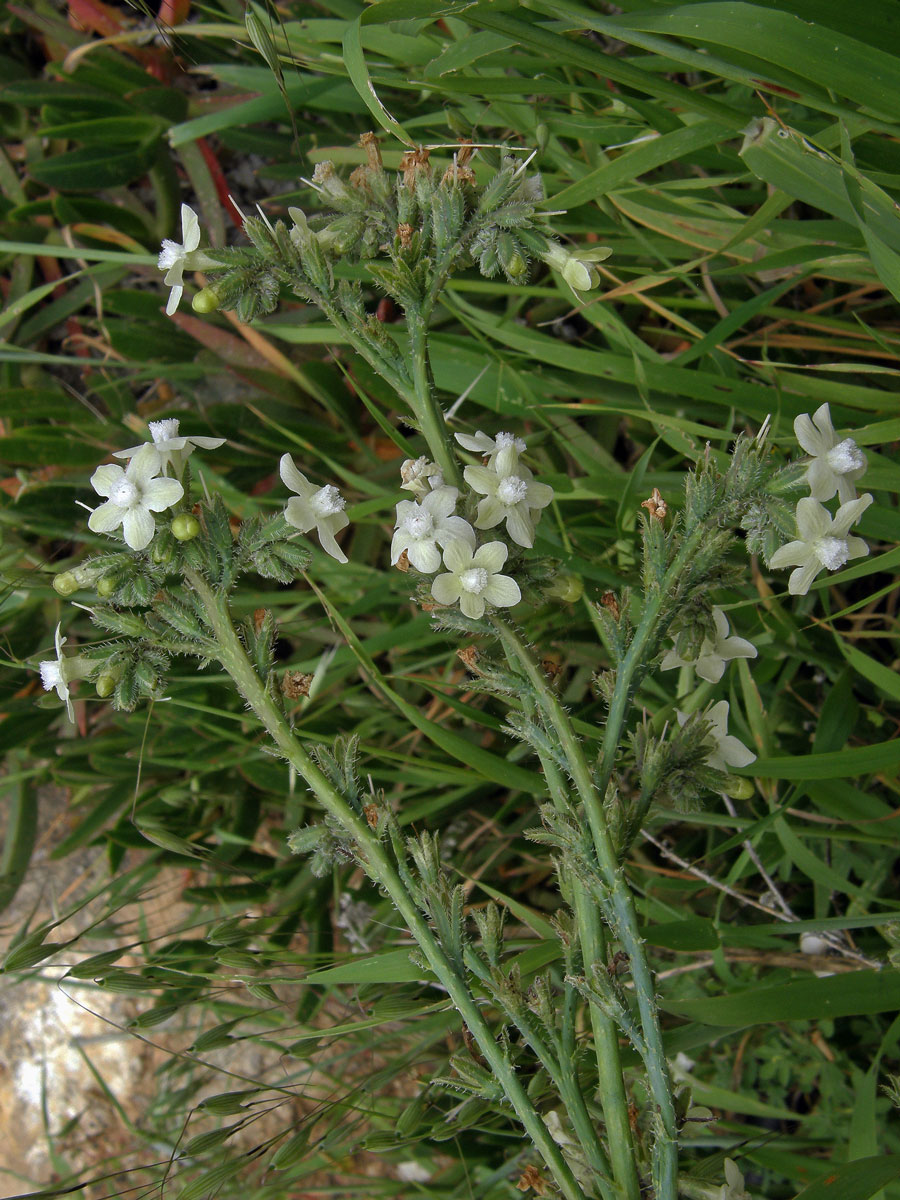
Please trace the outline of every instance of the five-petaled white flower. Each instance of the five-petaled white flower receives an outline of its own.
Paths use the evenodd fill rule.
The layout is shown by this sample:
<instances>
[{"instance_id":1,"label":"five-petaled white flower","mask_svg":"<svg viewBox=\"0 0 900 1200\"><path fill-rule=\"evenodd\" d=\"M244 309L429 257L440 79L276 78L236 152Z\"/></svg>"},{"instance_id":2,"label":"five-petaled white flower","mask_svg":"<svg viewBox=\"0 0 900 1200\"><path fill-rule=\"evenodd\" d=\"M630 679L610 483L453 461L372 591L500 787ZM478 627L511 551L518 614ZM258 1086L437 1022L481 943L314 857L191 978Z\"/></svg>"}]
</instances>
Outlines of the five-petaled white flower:
<instances>
[{"instance_id":1,"label":"five-petaled white flower","mask_svg":"<svg viewBox=\"0 0 900 1200\"><path fill-rule=\"evenodd\" d=\"M418 501L400 501L396 507L397 521L391 547L391 561L394 565L405 550L410 564L420 572L433 573L441 566L441 555L437 545L445 547L451 540L459 540L467 543L474 551L477 538L471 525L461 517L454 515L458 494L458 489L445 486L431 491Z\"/></svg>"},{"instance_id":2,"label":"five-petaled white flower","mask_svg":"<svg viewBox=\"0 0 900 1200\"><path fill-rule=\"evenodd\" d=\"M57 624L54 637L56 653L56 659L41 661L39 665L42 686L47 691L55 689L59 698L65 702L69 721L74 722L74 707L69 691L69 683L77 679L85 678L92 669L92 664L79 655L67 657L63 654L63 647L68 639L61 637L61 625Z\"/></svg>"},{"instance_id":3,"label":"five-petaled white flower","mask_svg":"<svg viewBox=\"0 0 900 1200\"><path fill-rule=\"evenodd\" d=\"M129 459L136 455L144 445L152 444L159 454L164 472L170 466L177 477L181 477L185 462L195 448L215 449L224 444L225 439L202 436L179 436L179 420L172 418L149 422L149 430L153 443L143 443L114 453L114 458Z\"/></svg>"},{"instance_id":4,"label":"five-petaled white flower","mask_svg":"<svg viewBox=\"0 0 900 1200\"><path fill-rule=\"evenodd\" d=\"M188 205L182 203L181 210L182 232L183 243L179 244L169 239L163 240L158 260L158 269L165 272L164 283L172 288L166 307L166 313L171 316L177 309L183 293L183 277L187 256L198 249L200 241L200 228L198 216Z\"/></svg>"},{"instance_id":5,"label":"five-petaled white flower","mask_svg":"<svg viewBox=\"0 0 900 1200\"><path fill-rule=\"evenodd\" d=\"M484 614L486 602L498 607L512 607L522 598L519 586L512 577L498 573L506 561L509 551L504 543L497 541L485 544L474 551L467 541L453 540L444 548L443 561L448 573L438 575L432 583L432 595L439 604L448 606L458 602L463 615L476 620Z\"/></svg>"},{"instance_id":6,"label":"five-petaled white flower","mask_svg":"<svg viewBox=\"0 0 900 1200\"><path fill-rule=\"evenodd\" d=\"M738 658L756 658L757 649L748 641L742 638L729 636L729 626L728 621L722 609L714 606L712 613L715 629L715 638L704 637L696 658L689 660L682 658L674 647L669 651L661 663L661 670L668 670L678 667L693 666L700 678L712 683L719 682L724 672L726 662Z\"/></svg>"},{"instance_id":7,"label":"five-petaled white flower","mask_svg":"<svg viewBox=\"0 0 900 1200\"><path fill-rule=\"evenodd\" d=\"M831 499L837 492L841 505L856 498L855 482L866 472L867 459L854 441L848 438L838 442L831 419L829 406L826 402L811 417L807 414L799 415L794 422L794 431L800 445L813 458L807 469L806 478L812 498L820 502Z\"/></svg>"},{"instance_id":8,"label":"five-petaled white flower","mask_svg":"<svg viewBox=\"0 0 900 1200\"><path fill-rule=\"evenodd\" d=\"M508 532L513 541L524 547L532 547L534 540L535 516L553 500L553 489L548 485L535 482L529 469L518 461L518 452L513 444L499 449L493 467L467 466L464 471L464 478L471 488L485 497L478 504L475 526L479 529L489 529L505 521Z\"/></svg>"},{"instance_id":9,"label":"five-petaled white flower","mask_svg":"<svg viewBox=\"0 0 900 1200\"><path fill-rule=\"evenodd\" d=\"M322 549L342 564L349 560L337 544L334 535L350 523L344 511L346 502L335 485L315 486L296 467L289 453L280 459L280 471L281 479L289 489L297 494L289 499L284 513L285 519L302 533L307 533L315 527Z\"/></svg>"},{"instance_id":10,"label":"five-petaled white flower","mask_svg":"<svg viewBox=\"0 0 900 1200\"><path fill-rule=\"evenodd\" d=\"M473 435L457 433L453 436L463 448L473 452L488 456L488 467L494 467L501 451L512 449L515 453L514 464L527 447L524 440L509 432L499 432L494 439L480 430Z\"/></svg>"},{"instance_id":11,"label":"five-petaled white flower","mask_svg":"<svg viewBox=\"0 0 900 1200\"><path fill-rule=\"evenodd\" d=\"M421 456L417 459L407 459L401 465L401 488L409 491L418 496L426 496L430 490L435 490L444 486L442 470L437 464L428 460L425 456Z\"/></svg>"},{"instance_id":12,"label":"five-petaled white flower","mask_svg":"<svg viewBox=\"0 0 900 1200\"><path fill-rule=\"evenodd\" d=\"M869 554L869 547L863 539L848 535L850 529L872 502L872 495L867 493L862 496L841 505L833 517L818 501L811 497L804 497L797 503L796 516L799 538L779 548L771 557L768 565L778 569L790 566L796 567L789 577L788 590L791 595L806 595L813 580L824 569L831 571L839 570L848 560Z\"/></svg>"},{"instance_id":13,"label":"five-petaled white flower","mask_svg":"<svg viewBox=\"0 0 900 1200\"><path fill-rule=\"evenodd\" d=\"M91 531L109 533L122 524L124 540L132 550L142 550L150 543L155 531L154 513L163 511L179 501L185 493L181 483L171 478L159 477L162 466L161 456L152 444L147 443L138 450L125 469L113 464L105 464L98 467L90 481L93 488L101 496L108 497L107 501L92 511L88 523Z\"/></svg>"},{"instance_id":14,"label":"five-petaled white flower","mask_svg":"<svg viewBox=\"0 0 900 1200\"><path fill-rule=\"evenodd\" d=\"M729 713L729 702L723 700L715 703L705 710L702 717L712 725L706 739L710 749L706 762L709 767L727 773L731 767L744 767L755 761L756 755L751 751L737 738L727 733L727 728ZM679 711L675 712L680 725L684 725L689 718Z\"/></svg>"}]
</instances>

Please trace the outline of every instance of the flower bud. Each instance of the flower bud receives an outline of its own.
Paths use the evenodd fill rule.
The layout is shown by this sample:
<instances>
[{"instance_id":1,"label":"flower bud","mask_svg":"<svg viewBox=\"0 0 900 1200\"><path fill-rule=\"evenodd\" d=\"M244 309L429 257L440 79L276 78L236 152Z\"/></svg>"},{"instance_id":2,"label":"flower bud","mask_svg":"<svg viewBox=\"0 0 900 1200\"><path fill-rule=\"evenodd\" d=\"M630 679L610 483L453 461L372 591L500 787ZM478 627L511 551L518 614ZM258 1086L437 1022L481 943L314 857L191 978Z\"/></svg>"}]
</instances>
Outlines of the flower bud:
<instances>
[{"instance_id":1,"label":"flower bud","mask_svg":"<svg viewBox=\"0 0 900 1200\"><path fill-rule=\"evenodd\" d=\"M192 302L192 307L194 311L204 315L218 310L220 303L219 297L213 287L208 286L204 288L193 297Z\"/></svg>"},{"instance_id":2,"label":"flower bud","mask_svg":"<svg viewBox=\"0 0 900 1200\"><path fill-rule=\"evenodd\" d=\"M189 513L181 513L174 518L170 526L171 533L178 541L187 542L197 537L201 531L201 526L196 517Z\"/></svg>"},{"instance_id":3,"label":"flower bud","mask_svg":"<svg viewBox=\"0 0 900 1200\"><path fill-rule=\"evenodd\" d=\"M111 673L103 673L96 679L95 684L97 695L101 698L108 698L114 691L116 684L116 679Z\"/></svg>"},{"instance_id":4,"label":"flower bud","mask_svg":"<svg viewBox=\"0 0 900 1200\"><path fill-rule=\"evenodd\" d=\"M726 795L733 799L740 800L746 800L753 797L756 789L751 779L727 774L724 788L722 789Z\"/></svg>"},{"instance_id":5,"label":"flower bud","mask_svg":"<svg viewBox=\"0 0 900 1200\"><path fill-rule=\"evenodd\" d=\"M546 590L548 596L562 601L566 603L574 603L582 597L584 590L584 584L582 578L573 574L565 573L557 575Z\"/></svg>"},{"instance_id":6,"label":"flower bud","mask_svg":"<svg viewBox=\"0 0 900 1200\"><path fill-rule=\"evenodd\" d=\"M78 589L79 585L75 575L72 571L67 570L59 573L52 579L52 585L55 591L61 596L66 597L72 594Z\"/></svg>"},{"instance_id":7,"label":"flower bud","mask_svg":"<svg viewBox=\"0 0 900 1200\"><path fill-rule=\"evenodd\" d=\"M103 576L97 580L96 587L98 595L102 598L108 598L116 591L119 585L118 577L114 574L111 574Z\"/></svg>"}]
</instances>

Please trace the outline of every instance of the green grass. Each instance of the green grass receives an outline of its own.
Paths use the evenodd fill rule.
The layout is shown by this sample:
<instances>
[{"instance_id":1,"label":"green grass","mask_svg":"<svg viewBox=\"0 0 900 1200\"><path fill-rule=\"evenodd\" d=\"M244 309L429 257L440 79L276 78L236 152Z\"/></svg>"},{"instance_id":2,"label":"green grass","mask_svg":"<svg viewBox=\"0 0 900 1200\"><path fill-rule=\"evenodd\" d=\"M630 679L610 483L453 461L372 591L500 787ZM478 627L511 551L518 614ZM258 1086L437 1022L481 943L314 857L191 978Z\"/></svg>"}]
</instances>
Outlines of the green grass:
<instances>
[{"instance_id":1,"label":"green grass","mask_svg":"<svg viewBox=\"0 0 900 1200\"><path fill-rule=\"evenodd\" d=\"M363 770L412 830L442 831L452 871L476 906L499 893L527 967L561 972L547 919L561 902L546 853L525 839L546 788L528 749L503 733L503 706L471 690L450 638L408 601L411 580L386 566L400 457L425 450L387 386L309 309L293 301L247 329L221 315L168 317L155 255L183 200L195 205L214 245L239 241L226 194L245 211L315 205L302 179L322 159L355 166L359 133L380 129L387 164L396 166L405 140L444 145L459 136L537 150L559 234L614 249L586 303L538 264L524 287L464 274L447 291L432 334L435 377L445 408L470 387L454 429L516 429L557 494L535 547L585 579L584 602L526 612L530 641L560 662L562 697L595 752L605 713L590 678L607 664L590 603L639 575L638 506L655 486L677 510L686 468L770 414L779 452L796 453L792 419L828 401L835 424L866 448L873 503L860 524L872 553L795 600L761 564L723 597L733 627L760 648L751 670L735 664L708 695L731 700L733 731L758 753L752 798L683 813L654 811L648 830L680 859L638 841L627 864L660 988L668 1049L688 1055L695 1100L717 1117L685 1137L684 1167L718 1187L726 1154L738 1162L752 1194L781 1200L840 1170L851 1200L892 1184L900 1145L884 1086L897 1060L897 761L898 379L900 130L891 100L900 84L900 39L887 2L619 3L617 15L554 0L511 6L390 0L260 8L270 64L251 45L237 0L195 5L166 43L141 40L136 9L115 10L125 38L105 46L50 3L2 6L0 245L6 302L0 320L3 622L0 740L11 819L4 834L0 896L16 947L7 979L41 972L56 935L10 907L34 846L34 810L48 784L67 789L69 818L55 858L89 847L106 855L111 876L80 913L81 936L57 952L65 963L121 943L129 963L78 961L65 985L133 993L136 1035L171 1051L128 1158L69 1163L61 1149L49 1194L110 1171L90 1195L165 1186L165 1195L397 1195L396 1164L413 1159L434 1173L403 1195L511 1197L529 1154L507 1110L461 1098L414 1082L449 1073L448 1054L463 1049L458 1018L410 960L393 908L349 866L322 880L286 851L286 833L317 818L313 801L265 745L224 676L179 662L163 702L126 715L81 692L74 731L34 674L59 619L73 645L97 638L86 615L52 592L51 574L101 545L78 508L95 465L142 436L135 421L178 415L185 430L229 439L201 460L205 481L239 518L283 504L276 462L288 450L311 478L339 482L350 499L346 568L314 550L312 577L354 635L348 643L311 589L256 581L236 596L239 614L270 607L278 619L281 668L318 674L313 696L295 710L296 734L310 746L356 731ZM161 869L189 873L174 926L154 938L122 908L149 896ZM678 673L649 675L637 700L659 723L672 713ZM851 952L824 964L799 954L800 932L844 932ZM367 905L365 970L336 921L345 897ZM212 1049L257 1046L249 1075ZM798 920L772 915L762 865ZM489 148L475 162L486 175L499 159Z\"/></svg>"}]
</instances>

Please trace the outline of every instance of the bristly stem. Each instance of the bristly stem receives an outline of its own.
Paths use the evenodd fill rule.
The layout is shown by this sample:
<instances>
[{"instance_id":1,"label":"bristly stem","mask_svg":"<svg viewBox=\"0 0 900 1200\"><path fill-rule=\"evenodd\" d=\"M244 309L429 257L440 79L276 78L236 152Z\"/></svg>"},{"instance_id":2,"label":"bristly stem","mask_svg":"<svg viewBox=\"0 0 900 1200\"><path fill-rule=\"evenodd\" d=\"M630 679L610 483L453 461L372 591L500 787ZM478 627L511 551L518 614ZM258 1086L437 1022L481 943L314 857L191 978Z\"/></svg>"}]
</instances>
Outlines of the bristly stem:
<instances>
[{"instance_id":1,"label":"bristly stem","mask_svg":"<svg viewBox=\"0 0 900 1200\"><path fill-rule=\"evenodd\" d=\"M464 979L457 974L378 839L363 816L355 812L303 748L255 670L234 627L226 600L213 591L201 574L187 567L184 576L204 605L206 617L215 635L218 659L273 740L280 753L305 780L327 813L337 820L358 846L366 872L387 892L425 956L432 971L448 993L525 1128L567 1200L587 1200L579 1184L519 1080L515 1070L496 1041Z\"/></svg>"},{"instance_id":2,"label":"bristly stem","mask_svg":"<svg viewBox=\"0 0 900 1200\"><path fill-rule=\"evenodd\" d=\"M638 929L638 922L632 896L623 876L608 827L601 797L598 793L583 747L572 726L567 714L526 645L505 621L494 616L492 622L504 645L519 661L539 697L546 716L558 738L587 817L602 879L609 891L616 924L616 933L629 960L647 1052L646 1061L648 1081L660 1124L653 1143L658 1200L675 1200L677 1193L677 1126L671 1086L656 1003L652 976Z\"/></svg>"}]
</instances>

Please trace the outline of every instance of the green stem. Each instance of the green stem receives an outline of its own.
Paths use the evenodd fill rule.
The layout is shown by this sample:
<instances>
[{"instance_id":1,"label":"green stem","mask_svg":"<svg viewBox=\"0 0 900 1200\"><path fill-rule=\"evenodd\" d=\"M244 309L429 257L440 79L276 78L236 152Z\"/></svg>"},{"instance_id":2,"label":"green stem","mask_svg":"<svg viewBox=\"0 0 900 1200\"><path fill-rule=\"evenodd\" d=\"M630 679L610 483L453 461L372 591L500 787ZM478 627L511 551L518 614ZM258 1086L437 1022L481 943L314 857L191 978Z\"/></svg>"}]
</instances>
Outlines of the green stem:
<instances>
[{"instance_id":1,"label":"green stem","mask_svg":"<svg viewBox=\"0 0 900 1200\"><path fill-rule=\"evenodd\" d=\"M581 744L564 709L528 649L509 625L494 616L492 622L505 646L519 659L558 737L587 816L599 868L609 892L616 922L616 933L629 960L647 1052L645 1062L651 1094L657 1109L661 1127L654 1140L654 1157L657 1168L657 1200L674 1200L677 1195L677 1125L652 976L638 929L637 916L631 894L625 881L607 825L602 802ZM618 737L612 747L613 756L618 746Z\"/></svg>"},{"instance_id":2,"label":"green stem","mask_svg":"<svg viewBox=\"0 0 900 1200\"><path fill-rule=\"evenodd\" d=\"M613 1176L623 1196L630 1200L641 1200L641 1186L635 1159L635 1152L617 1030L613 1021L594 1003L589 1006L598 1076L598 1091L603 1112ZM606 939L596 904L581 881L569 872L568 885L572 893L583 963L587 975L595 963L605 970L606 958ZM565 783L556 763L545 755L538 754L555 809L561 812L571 812L571 804ZM513 662L519 661L518 656L509 655Z\"/></svg>"},{"instance_id":3,"label":"green stem","mask_svg":"<svg viewBox=\"0 0 900 1200\"><path fill-rule=\"evenodd\" d=\"M304 750L253 667L234 628L226 600L215 593L200 574L187 567L185 577L203 603L206 616L216 638L218 659L286 759L305 780L325 810L340 823L360 848L366 870L388 894L428 961L429 967L446 990L521 1121L567 1200L587 1200L575 1177L497 1042L463 979L455 971L384 850L363 816L355 812Z\"/></svg>"},{"instance_id":4,"label":"green stem","mask_svg":"<svg viewBox=\"0 0 900 1200\"><path fill-rule=\"evenodd\" d=\"M434 460L441 468L445 482L452 487L463 488L462 474L450 441L449 433L444 416L437 401L429 365L427 343L427 315L409 312L407 318L416 414Z\"/></svg>"}]
</instances>

